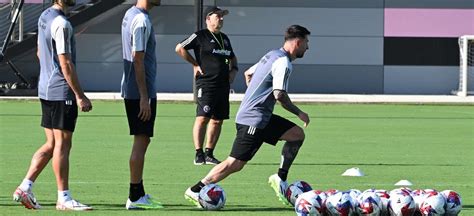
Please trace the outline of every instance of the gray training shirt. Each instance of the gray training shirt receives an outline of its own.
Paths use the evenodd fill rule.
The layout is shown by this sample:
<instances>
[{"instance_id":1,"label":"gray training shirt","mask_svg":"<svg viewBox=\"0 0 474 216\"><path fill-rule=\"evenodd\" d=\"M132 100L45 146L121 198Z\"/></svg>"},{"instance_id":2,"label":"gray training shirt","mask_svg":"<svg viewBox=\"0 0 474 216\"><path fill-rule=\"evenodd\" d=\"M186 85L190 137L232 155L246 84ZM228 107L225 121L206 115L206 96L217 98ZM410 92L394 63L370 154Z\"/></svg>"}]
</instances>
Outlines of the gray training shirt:
<instances>
[{"instance_id":1,"label":"gray training shirt","mask_svg":"<svg viewBox=\"0 0 474 216\"><path fill-rule=\"evenodd\" d=\"M260 61L249 69L253 74L252 78L239 109L236 118L236 123L244 125L256 127L262 129L266 127L271 117L276 101L273 95L273 90L280 90L287 91L289 77L292 71L292 66L288 54L282 48L280 49L271 51L261 58Z\"/></svg>"},{"instance_id":2,"label":"gray training shirt","mask_svg":"<svg viewBox=\"0 0 474 216\"><path fill-rule=\"evenodd\" d=\"M122 26L122 41L123 53L124 71L121 86L121 94L124 99L140 99L140 96L135 76L135 70L133 62L133 52L144 52L145 54L144 61L146 84L149 99L150 98L156 98L156 89L155 82L157 66L156 61L155 47L156 45L155 36L153 26L150 21L149 16L147 11L133 6L126 13L123 19Z\"/></svg>"},{"instance_id":3,"label":"gray training shirt","mask_svg":"<svg viewBox=\"0 0 474 216\"><path fill-rule=\"evenodd\" d=\"M75 42L73 29L70 23L66 18L62 11L53 7L50 7L43 12L39 18L38 23L38 46L40 62L40 74L38 88L38 94L41 99L52 101L75 100L73 92L65 79L60 67L58 55L63 54L70 54L73 63L75 66Z\"/></svg>"}]
</instances>

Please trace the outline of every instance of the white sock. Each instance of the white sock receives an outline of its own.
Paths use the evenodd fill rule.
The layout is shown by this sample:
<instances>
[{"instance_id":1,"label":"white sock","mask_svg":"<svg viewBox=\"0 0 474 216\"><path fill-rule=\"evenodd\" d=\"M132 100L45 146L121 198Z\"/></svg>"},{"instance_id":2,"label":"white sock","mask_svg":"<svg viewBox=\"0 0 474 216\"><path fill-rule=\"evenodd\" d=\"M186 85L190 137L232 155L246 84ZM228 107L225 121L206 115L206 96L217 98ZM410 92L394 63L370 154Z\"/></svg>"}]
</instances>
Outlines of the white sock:
<instances>
[{"instance_id":1,"label":"white sock","mask_svg":"<svg viewBox=\"0 0 474 216\"><path fill-rule=\"evenodd\" d=\"M24 191L30 191L32 189L34 182L30 180L25 178L20 185L19 188Z\"/></svg>"},{"instance_id":2,"label":"white sock","mask_svg":"<svg viewBox=\"0 0 474 216\"><path fill-rule=\"evenodd\" d=\"M62 203L68 201L72 199L70 195L70 191L68 190L64 190L66 191L58 191L58 201Z\"/></svg>"}]
</instances>

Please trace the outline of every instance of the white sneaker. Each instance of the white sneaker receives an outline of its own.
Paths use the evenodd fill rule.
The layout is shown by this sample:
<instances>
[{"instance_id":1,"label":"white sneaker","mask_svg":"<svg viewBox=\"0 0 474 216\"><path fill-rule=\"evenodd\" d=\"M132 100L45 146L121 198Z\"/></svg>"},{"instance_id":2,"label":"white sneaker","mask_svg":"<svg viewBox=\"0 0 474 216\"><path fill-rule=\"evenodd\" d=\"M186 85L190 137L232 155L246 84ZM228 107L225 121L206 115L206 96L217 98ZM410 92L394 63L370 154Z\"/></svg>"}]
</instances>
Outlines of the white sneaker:
<instances>
[{"instance_id":1,"label":"white sneaker","mask_svg":"<svg viewBox=\"0 0 474 216\"><path fill-rule=\"evenodd\" d=\"M137 201L133 202L129 199L127 199L126 206L125 206L127 210L138 210L155 209L159 209L164 208L162 204L159 202L153 199L150 195L146 194L138 199Z\"/></svg>"},{"instance_id":2,"label":"white sneaker","mask_svg":"<svg viewBox=\"0 0 474 216\"><path fill-rule=\"evenodd\" d=\"M268 182L274 191L275 191L276 195L283 204L291 206L285 196L286 191L288 187L288 183L286 181L282 181L278 174L274 174L270 176Z\"/></svg>"},{"instance_id":3,"label":"white sneaker","mask_svg":"<svg viewBox=\"0 0 474 216\"><path fill-rule=\"evenodd\" d=\"M41 207L37 201L32 191L24 191L19 188L17 188L14 193L13 196L13 200L17 202L21 202L21 203L25 208L30 209L40 209Z\"/></svg>"},{"instance_id":4,"label":"white sneaker","mask_svg":"<svg viewBox=\"0 0 474 216\"><path fill-rule=\"evenodd\" d=\"M78 202L78 201L77 201L73 199L63 202L57 202L56 207L57 210L68 210L79 211L83 211L92 210L92 207L86 205Z\"/></svg>"},{"instance_id":5,"label":"white sneaker","mask_svg":"<svg viewBox=\"0 0 474 216\"><path fill-rule=\"evenodd\" d=\"M202 206L200 204L198 198L199 200L199 193L193 192L190 187L185 191L184 198L190 202L194 205L198 207L198 208L202 208Z\"/></svg>"}]
</instances>

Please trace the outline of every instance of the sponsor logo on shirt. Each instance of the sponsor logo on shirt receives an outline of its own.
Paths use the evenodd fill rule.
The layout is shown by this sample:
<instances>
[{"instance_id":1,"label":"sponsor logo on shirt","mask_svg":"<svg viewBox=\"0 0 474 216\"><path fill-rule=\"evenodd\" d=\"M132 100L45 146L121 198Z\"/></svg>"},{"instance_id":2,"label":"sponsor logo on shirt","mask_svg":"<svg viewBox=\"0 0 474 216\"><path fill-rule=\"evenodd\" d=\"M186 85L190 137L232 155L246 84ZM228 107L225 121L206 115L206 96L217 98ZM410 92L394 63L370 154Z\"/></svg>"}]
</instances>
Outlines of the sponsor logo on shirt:
<instances>
[{"instance_id":1,"label":"sponsor logo on shirt","mask_svg":"<svg viewBox=\"0 0 474 216\"><path fill-rule=\"evenodd\" d=\"M227 50L219 49L221 50L215 49L213 49L212 53L214 54L218 54L223 55L230 56L231 52L232 51Z\"/></svg>"}]
</instances>

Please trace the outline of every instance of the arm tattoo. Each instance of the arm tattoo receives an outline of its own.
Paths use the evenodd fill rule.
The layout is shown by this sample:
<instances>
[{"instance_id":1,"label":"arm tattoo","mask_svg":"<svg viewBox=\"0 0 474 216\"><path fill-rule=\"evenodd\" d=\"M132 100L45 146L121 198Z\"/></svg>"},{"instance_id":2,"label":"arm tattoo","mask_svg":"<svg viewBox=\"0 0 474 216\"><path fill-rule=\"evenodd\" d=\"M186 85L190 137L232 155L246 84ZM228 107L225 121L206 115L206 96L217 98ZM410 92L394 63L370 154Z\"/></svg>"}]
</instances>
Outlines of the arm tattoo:
<instances>
[{"instance_id":1,"label":"arm tattoo","mask_svg":"<svg viewBox=\"0 0 474 216\"><path fill-rule=\"evenodd\" d=\"M273 92L275 99L279 101L283 107L283 108L296 115L297 115L302 111L295 105L294 105L286 92L281 90L274 90Z\"/></svg>"}]
</instances>

